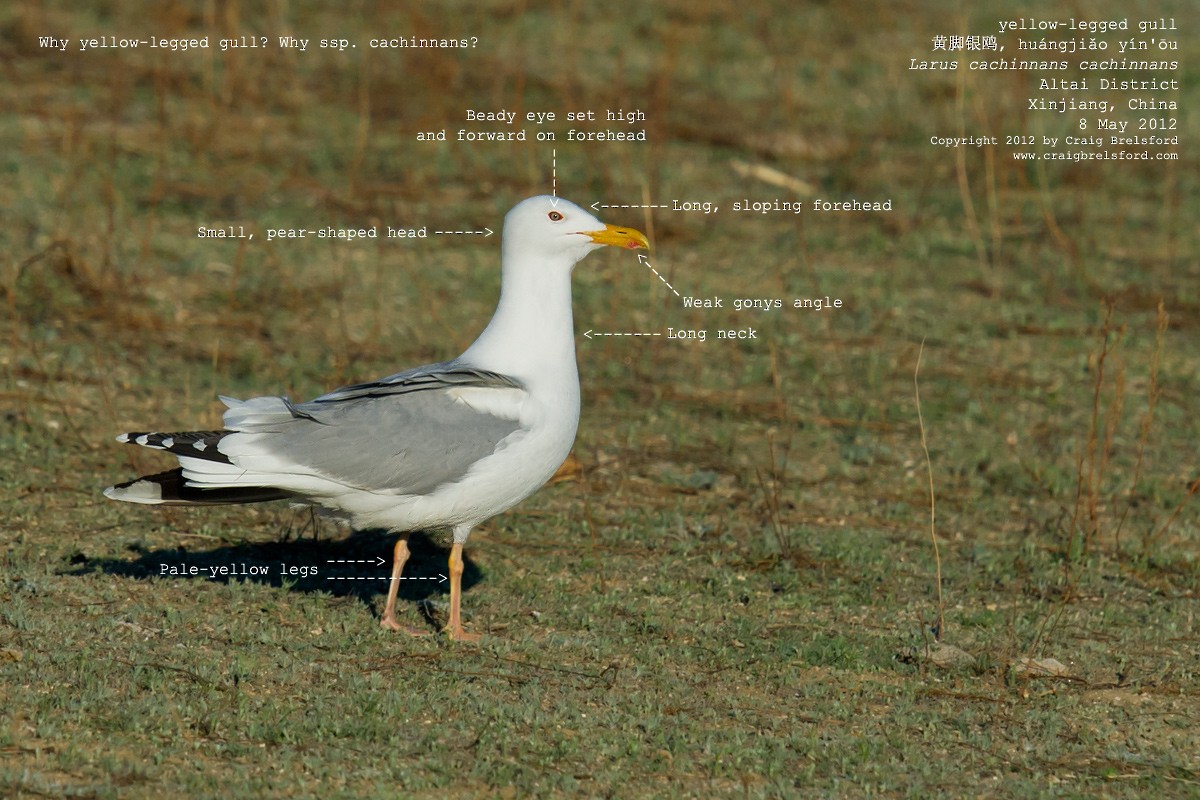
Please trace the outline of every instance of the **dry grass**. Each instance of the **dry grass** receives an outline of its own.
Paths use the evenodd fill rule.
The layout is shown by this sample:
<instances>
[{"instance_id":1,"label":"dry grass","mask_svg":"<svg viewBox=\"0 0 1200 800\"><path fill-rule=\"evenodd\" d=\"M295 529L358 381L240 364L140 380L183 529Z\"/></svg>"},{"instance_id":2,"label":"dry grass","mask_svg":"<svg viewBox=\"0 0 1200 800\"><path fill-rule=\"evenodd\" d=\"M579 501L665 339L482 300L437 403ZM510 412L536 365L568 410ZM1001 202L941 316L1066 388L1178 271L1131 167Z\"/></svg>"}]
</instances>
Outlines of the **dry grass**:
<instances>
[{"instance_id":1,"label":"dry grass","mask_svg":"<svg viewBox=\"0 0 1200 800\"><path fill-rule=\"evenodd\" d=\"M0 794L19 796L530 796L1189 795L1200 778L1196 719L1200 512L1200 275L1194 153L1171 165L1019 165L994 153L941 151L926 144L931 131L1037 131L1045 122L1023 110L1029 75L918 76L904 68L958 6L750 7L708 2L587 6L453 4L439 11L231 2L153 12L133 5L24 4L0 11L0 454L3 574L0 597ZM390 552L386 535L333 531L282 507L157 512L105 503L99 488L162 462L111 440L122 429L218 425L217 394L303 396L460 352L495 304L497 237L354 243L262 241L268 226L494 228L513 201L549 189L551 155L543 144L417 144L416 131L459 128L464 110L645 109L648 143L557 147L558 192L583 204L715 200L719 215L609 210L605 218L651 229L654 265L681 293L727 298L724 311L687 311L647 268L596 253L575 274L578 330L709 329L708 342L579 340L585 408L572 472L472 537L465 598L469 626L488 634L480 648L395 639L376 630L381 593L308 578L226 582L159 578L160 563L311 565ZM42 51L37 35L166 35L438 36L479 36L474 51L199 53ZM893 197L888 215L733 215L733 200L786 198L808 189L827 199ZM731 298L828 296L846 301L835 311L733 312ZM446 551L436 534L416 540L416 568L436 575ZM410 621L444 613L433 588L405 594ZM196 239L196 226L246 226L254 242ZM960 652L925 647L933 604ZM971 10L966 28L980 31L1010 7ZM717 342L714 330L750 326L758 341ZM913 353L922 340L919 407L913 403ZM1185 81L1180 105L1194 108L1196 88ZM1095 16L1131 13L1109 2Z\"/></svg>"}]
</instances>

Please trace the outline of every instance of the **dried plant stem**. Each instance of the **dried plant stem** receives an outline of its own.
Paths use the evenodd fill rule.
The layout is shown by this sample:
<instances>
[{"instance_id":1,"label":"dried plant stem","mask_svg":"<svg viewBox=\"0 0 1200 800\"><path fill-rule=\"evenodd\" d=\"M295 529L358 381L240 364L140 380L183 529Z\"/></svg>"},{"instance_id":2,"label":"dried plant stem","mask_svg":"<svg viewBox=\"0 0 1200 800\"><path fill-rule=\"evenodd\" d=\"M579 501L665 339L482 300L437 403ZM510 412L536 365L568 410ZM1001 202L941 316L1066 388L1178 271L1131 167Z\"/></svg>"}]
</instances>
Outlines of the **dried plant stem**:
<instances>
[{"instance_id":1,"label":"dried plant stem","mask_svg":"<svg viewBox=\"0 0 1200 800\"><path fill-rule=\"evenodd\" d=\"M942 588L942 570L939 547L936 535L936 507L934 483L931 460L927 444L925 427L923 421L919 388L919 373L925 340L922 339L914 372L914 389L921 441L926 463L929 487L930 511L930 533L935 561L936 573L937 618L934 630L936 639L940 641L944 632L944 606Z\"/></svg>"},{"instance_id":2,"label":"dried plant stem","mask_svg":"<svg viewBox=\"0 0 1200 800\"><path fill-rule=\"evenodd\" d=\"M1112 444L1116 421L1123 407L1124 375L1118 363L1116 370L1114 398L1110 401L1102 430L1102 410L1107 361L1121 338L1123 330L1112 325L1113 304L1108 302L1101 332L1101 346L1096 358L1091 414L1087 443L1077 465L1077 482L1075 504L1067 543L1065 565L1068 569L1074 554L1085 555L1097 539L1100 529L1100 492Z\"/></svg>"},{"instance_id":3,"label":"dried plant stem","mask_svg":"<svg viewBox=\"0 0 1200 800\"><path fill-rule=\"evenodd\" d=\"M763 494L769 524L775 537L782 558L786 560L792 557L790 545L784 532L782 518L782 504L779 496L782 477L780 468L777 462L773 435L768 433L768 449L771 462L770 471L770 482L765 478L761 469L755 468L756 476Z\"/></svg>"},{"instance_id":4,"label":"dried plant stem","mask_svg":"<svg viewBox=\"0 0 1200 800\"><path fill-rule=\"evenodd\" d=\"M1158 399L1162 392L1159 382L1159 374L1165 335L1169 320L1164 303L1160 300L1157 307L1156 332L1154 349L1151 357L1146 409L1141 419L1134 472L1126 502L1114 533L1114 546L1120 558L1121 534L1129 512L1134 503L1143 468L1145 452ZM1143 555L1146 541L1143 536Z\"/></svg>"},{"instance_id":5,"label":"dried plant stem","mask_svg":"<svg viewBox=\"0 0 1200 800\"><path fill-rule=\"evenodd\" d=\"M1144 553L1148 553L1149 549L1153 544L1161 539L1165 534L1187 502L1196 494L1200 491L1200 475L1191 482L1185 496L1171 513L1166 521L1160 527L1144 540L1143 545Z\"/></svg>"},{"instance_id":6,"label":"dried plant stem","mask_svg":"<svg viewBox=\"0 0 1200 800\"><path fill-rule=\"evenodd\" d=\"M989 265L987 250L971 195L966 160L966 148L956 148L956 158L955 167L958 187L968 231L975 246L977 256L981 270L986 270ZM957 74L956 105L960 135L965 135L966 128L965 113L965 88L966 70L960 69Z\"/></svg>"}]
</instances>

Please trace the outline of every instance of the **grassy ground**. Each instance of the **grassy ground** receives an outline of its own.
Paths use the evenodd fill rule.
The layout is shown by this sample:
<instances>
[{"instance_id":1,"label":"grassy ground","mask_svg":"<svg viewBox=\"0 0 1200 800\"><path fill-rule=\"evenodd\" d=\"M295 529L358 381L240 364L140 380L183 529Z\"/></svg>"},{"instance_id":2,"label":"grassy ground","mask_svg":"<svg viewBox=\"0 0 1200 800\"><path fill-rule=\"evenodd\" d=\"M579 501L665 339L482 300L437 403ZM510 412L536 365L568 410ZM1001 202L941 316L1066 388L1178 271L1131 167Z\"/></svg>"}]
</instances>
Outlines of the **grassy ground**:
<instances>
[{"instance_id":1,"label":"grassy ground","mask_svg":"<svg viewBox=\"0 0 1200 800\"><path fill-rule=\"evenodd\" d=\"M1011 3L970 11L951 3L742 7L704 0L669 4L457 4L453 13L388 12L354 1L326 13L299 4L222 3L206 14L51 2L0 10L0 415L0 794L17 797L296 796L1195 796L1200 793L1199 501L1200 343L1194 32L1180 29L1180 163L1026 164L930 147L932 132L1063 134L1069 123L1024 110L1033 75L921 75L905 69L937 33L993 32ZM166 463L111 440L121 430L218 425L216 394L305 396L460 352L490 314L497 287L497 238L447 237L409 242L264 242L268 226L495 228L513 201L551 188L550 145L416 143L416 132L462 128L463 111L645 110L646 144L557 144L557 191L583 204L714 200L718 215L607 209L603 218L649 230L654 264L682 293L727 298L724 310L688 311L629 254L595 253L575 274L579 332L707 328L707 341L578 339L585 405L573 471L474 533L464 607L480 646L396 637L377 627L384 585L325 579L384 570L326 563L390 555L389 536L343 531L285 507L159 511L105 502L101 487ZM352 37L358 51L54 52L37 48L38 35L186 35ZM733 215L734 200L893 198L888 214ZM369 37L478 37L473 50L366 51ZM830 296L845 302L836 310L733 311L732 298ZM445 589L433 581L404 592L410 623L445 620ZM436 531L416 539L416 575L443 572L448 542ZM266 577L169 577L161 565L267 569ZM245 225L254 242L196 239L198 226ZM932 484L942 578L940 606L929 518ZM717 342L715 330L752 326L758 340ZM1160 3L1152 16L1182 17L1186 3ZM1104 2L1096 19L1130 13ZM920 354L920 418L913 389Z\"/></svg>"}]
</instances>

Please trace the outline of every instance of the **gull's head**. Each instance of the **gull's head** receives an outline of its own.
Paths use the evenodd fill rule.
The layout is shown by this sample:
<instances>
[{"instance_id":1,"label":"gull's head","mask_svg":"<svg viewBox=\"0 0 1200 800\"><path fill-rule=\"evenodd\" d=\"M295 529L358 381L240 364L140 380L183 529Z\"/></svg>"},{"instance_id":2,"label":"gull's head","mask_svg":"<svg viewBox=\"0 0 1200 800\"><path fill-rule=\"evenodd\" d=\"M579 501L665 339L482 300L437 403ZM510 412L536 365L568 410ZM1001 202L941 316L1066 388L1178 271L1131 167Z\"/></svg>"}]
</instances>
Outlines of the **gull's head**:
<instances>
[{"instance_id":1,"label":"gull's head","mask_svg":"<svg viewBox=\"0 0 1200 800\"><path fill-rule=\"evenodd\" d=\"M631 249L648 248L648 242L644 234L634 229L604 224L586 210L569 201L548 196L536 196L520 202L506 215L503 232L503 242L505 251L523 258L540 258L554 260L564 260L571 266L593 250L605 245Z\"/></svg>"}]
</instances>

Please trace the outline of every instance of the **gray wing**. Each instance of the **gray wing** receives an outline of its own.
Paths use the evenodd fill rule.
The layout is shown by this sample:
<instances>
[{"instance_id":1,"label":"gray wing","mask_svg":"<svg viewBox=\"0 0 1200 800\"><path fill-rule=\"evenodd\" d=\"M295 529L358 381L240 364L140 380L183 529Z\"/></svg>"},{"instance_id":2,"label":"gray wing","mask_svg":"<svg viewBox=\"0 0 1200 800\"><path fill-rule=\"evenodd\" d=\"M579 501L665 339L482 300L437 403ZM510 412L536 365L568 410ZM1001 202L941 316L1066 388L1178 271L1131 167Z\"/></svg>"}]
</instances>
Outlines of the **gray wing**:
<instances>
[{"instance_id":1,"label":"gray wing","mask_svg":"<svg viewBox=\"0 0 1200 800\"><path fill-rule=\"evenodd\" d=\"M524 389L518 381L450 361L404 372L378 381L343 388L298 405L279 398L252 411L249 406L261 400L253 400L227 411L226 423L240 432L253 435L238 443L236 433L223 440L221 449L237 464L252 468L257 463L299 465L344 484L369 491L390 490L422 495L445 483L458 480L479 460L493 453L501 441L521 428L515 417L478 410L454 395L454 390L475 389L515 392Z\"/></svg>"},{"instance_id":2,"label":"gray wing","mask_svg":"<svg viewBox=\"0 0 1200 800\"><path fill-rule=\"evenodd\" d=\"M343 387L314 399L311 404L330 403L362 397L371 397L452 388L458 386L476 386L502 388L523 388L519 382L507 376L474 367L456 360L437 363L410 369L376 381Z\"/></svg>"}]
</instances>

